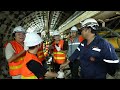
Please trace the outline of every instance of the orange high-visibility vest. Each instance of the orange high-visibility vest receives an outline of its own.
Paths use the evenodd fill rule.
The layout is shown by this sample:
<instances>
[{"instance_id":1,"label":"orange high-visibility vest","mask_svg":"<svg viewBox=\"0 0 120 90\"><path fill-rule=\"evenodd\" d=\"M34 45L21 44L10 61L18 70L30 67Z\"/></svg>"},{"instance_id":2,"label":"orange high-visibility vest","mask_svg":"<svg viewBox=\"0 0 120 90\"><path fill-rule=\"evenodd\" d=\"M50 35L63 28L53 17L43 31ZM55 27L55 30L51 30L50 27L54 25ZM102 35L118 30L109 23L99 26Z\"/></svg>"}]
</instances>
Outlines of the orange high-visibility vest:
<instances>
[{"instance_id":1,"label":"orange high-visibility vest","mask_svg":"<svg viewBox=\"0 0 120 90\"><path fill-rule=\"evenodd\" d=\"M38 58L41 62L44 60L45 60L45 58L43 50L43 43L42 45L38 50L37 54Z\"/></svg>"},{"instance_id":2,"label":"orange high-visibility vest","mask_svg":"<svg viewBox=\"0 0 120 90\"><path fill-rule=\"evenodd\" d=\"M38 62L42 65L41 61L40 61L36 55L32 54L27 52L25 57L24 60L21 71L21 79L39 79L27 68L26 64L31 60L34 60Z\"/></svg>"},{"instance_id":3,"label":"orange high-visibility vest","mask_svg":"<svg viewBox=\"0 0 120 90\"><path fill-rule=\"evenodd\" d=\"M9 72L11 76L14 76L22 74L21 73L21 69L23 61L25 55L23 55L21 56L14 61L13 61L9 63L8 62L9 68ZM16 55L17 54L24 50L23 46L21 44L14 40L15 41L11 41L10 43L15 51Z\"/></svg>"},{"instance_id":4,"label":"orange high-visibility vest","mask_svg":"<svg viewBox=\"0 0 120 90\"><path fill-rule=\"evenodd\" d=\"M81 36L81 35L78 37L80 43L81 42L85 39Z\"/></svg>"},{"instance_id":5,"label":"orange high-visibility vest","mask_svg":"<svg viewBox=\"0 0 120 90\"><path fill-rule=\"evenodd\" d=\"M56 50L55 46L55 42L54 41L52 45L54 46L53 54L53 58L55 59L53 59L55 63L59 64L63 64L64 63L66 59L66 55L62 52ZM61 49L62 51L63 48L64 40L60 40L58 45Z\"/></svg>"}]
</instances>

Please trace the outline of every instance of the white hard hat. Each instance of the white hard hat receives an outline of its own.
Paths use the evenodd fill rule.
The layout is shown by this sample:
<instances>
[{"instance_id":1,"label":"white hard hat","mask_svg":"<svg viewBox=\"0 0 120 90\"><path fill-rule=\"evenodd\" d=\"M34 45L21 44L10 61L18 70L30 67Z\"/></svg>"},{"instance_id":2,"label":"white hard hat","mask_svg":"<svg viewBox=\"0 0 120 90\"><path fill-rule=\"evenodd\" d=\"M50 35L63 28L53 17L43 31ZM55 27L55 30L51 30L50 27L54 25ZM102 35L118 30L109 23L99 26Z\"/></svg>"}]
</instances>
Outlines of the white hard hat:
<instances>
[{"instance_id":1,"label":"white hard hat","mask_svg":"<svg viewBox=\"0 0 120 90\"><path fill-rule=\"evenodd\" d=\"M23 27L19 26L18 26L16 27L15 27L12 33L18 32L22 32L25 33L25 29Z\"/></svg>"},{"instance_id":2,"label":"white hard hat","mask_svg":"<svg viewBox=\"0 0 120 90\"><path fill-rule=\"evenodd\" d=\"M39 44L43 41L41 37L35 32L30 32L32 33L27 33L24 41L24 44L29 47L38 45Z\"/></svg>"},{"instance_id":3,"label":"white hard hat","mask_svg":"<svg viewBox=\"0 0 120 90\"><path fill-rule=\"evenodd\" d=\"M53 32L53 36L56 35L60 35L59 31L56 30Z\"/></svg>"},{"instance_id":4,"label":"white hard hat","mask_svg":"<svg viewBox=\"0 0 120 90\"><path fill-rule=\"evenodd\" d=\"M74 32L78 31L77 27L75 26L73 26L70 31L71 32L73 32L76 31Z\"/></svg>"},{"instance_id":5,"label":"white hard hat","mask_svg":"<svg viewBox=\"0 0 120 90\"><path fill-rule=\"evenodd\" d=\"M98 22L93 18L89 18L87 19L83 20L85 21L80 22L81 24L81 28L88 27L90 27L94 29L96 28L93 26L99 26Z\"/></svg>"}]
</instances>

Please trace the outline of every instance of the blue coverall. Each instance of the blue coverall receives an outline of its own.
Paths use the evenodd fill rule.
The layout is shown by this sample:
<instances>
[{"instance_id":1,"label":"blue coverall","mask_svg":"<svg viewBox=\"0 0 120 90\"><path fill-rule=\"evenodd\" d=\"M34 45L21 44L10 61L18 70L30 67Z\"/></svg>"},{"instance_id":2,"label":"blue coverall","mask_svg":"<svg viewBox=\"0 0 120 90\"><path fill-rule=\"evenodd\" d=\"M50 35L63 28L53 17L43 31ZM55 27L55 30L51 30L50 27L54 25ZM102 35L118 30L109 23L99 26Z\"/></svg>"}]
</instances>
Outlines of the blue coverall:
<instances>
[{"instance_id":1,"label":"blue coverall","mask_svg":"<svg viewBox=\"0 0 120 90\"><path fill-rule=\"evenodd\" d=\"M104 79L106 78L106 74L108 73L110 74L114 74L119 62L119 61L114 48L109 42L105 40L101 37L97 35L96 35L93 41L88 45L87 46L87 41L85 40L82 42L81 43L77 48L74 53L73 53L69 59L72 63L79 55L80 57L80 59L81 73L80 73L82 78L85 79ZM92 61L89 59L94 58L95 60L96 61Z\"/></svg>"}]
</instances>

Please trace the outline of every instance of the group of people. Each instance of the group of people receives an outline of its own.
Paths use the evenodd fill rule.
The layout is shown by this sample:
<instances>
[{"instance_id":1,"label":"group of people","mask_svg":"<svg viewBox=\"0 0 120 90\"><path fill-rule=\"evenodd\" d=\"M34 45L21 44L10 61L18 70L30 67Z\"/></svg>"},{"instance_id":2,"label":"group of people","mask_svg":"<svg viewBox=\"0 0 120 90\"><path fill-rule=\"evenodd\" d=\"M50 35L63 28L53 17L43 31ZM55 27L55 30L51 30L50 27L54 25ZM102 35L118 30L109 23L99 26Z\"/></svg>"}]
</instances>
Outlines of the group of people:
<instances>
[{"instance_id":1,"label":"group of people","mask_svg":"<svg viewBox=\"0 0 120 90\"><path fill-rule=\"evenodd\" d=\"M5 55L8 62L9 68L9 72L12 77L12 79L44 79L45 77L64 78L64 73L63 71L67 65L69 65L71 72L71 78L74 79L105 79L107 73L113 76L115 74L117 67L118 69L119 62L118 57L113 46L108 42L98 35L97 33L99 30L99 26L98 22L94 19L93 18L89 18L79 23L81 24L81 28L79 29L75 26L73 26L70 30L70 37L68 41L62 40L60 37L60 33L56 29L53 33L53 37L54 41L53 42L49 47L49 51L52 55L53 59L53 62L54 72L48 71L44 66L43 62L46 61L45 58L43 51L43 39L38 34L34 32L25 34L25 31L23 27L19 26L15 28L14 29L12 34L14 39L14 40L9 42L6 46L5 51ZM80 68L80 77L79 74L79 66ZM78 32L81 32L81 35L78 34Z\"/></svg>"},{"instance_id":2,"label":"group of people","mask_svg":"<svg viewBox=\"0 0 120 90\"><path fill-rule=\"evenodd\" d=\"M43 41L41 37L36 33L29 33L25 35L25 29L24 31L23 27L19 26L15 28L12 33L14 38L14 40L10 41L6 46L5 51L5 55L8 62L9 68L9 73L12 77L12 79L44 79L46 77L55 77L59 78L61 74L59 71L59 74L57 73L46 71L48 70L44 67L42 62L44 61L44 57L43 52L41 48L42 48Z\"/></svg>"}]
</instances>

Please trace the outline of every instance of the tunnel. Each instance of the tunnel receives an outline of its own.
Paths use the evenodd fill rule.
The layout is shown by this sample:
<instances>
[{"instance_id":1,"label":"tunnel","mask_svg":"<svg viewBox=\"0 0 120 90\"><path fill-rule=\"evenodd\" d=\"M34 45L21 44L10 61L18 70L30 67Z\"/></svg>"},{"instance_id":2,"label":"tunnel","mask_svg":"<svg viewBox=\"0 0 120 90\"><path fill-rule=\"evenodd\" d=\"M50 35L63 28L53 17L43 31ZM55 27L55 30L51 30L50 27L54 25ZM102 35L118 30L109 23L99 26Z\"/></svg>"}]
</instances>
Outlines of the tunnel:
<instances>
[{"instance_id":1,"label":"tunnel","mask_svg":"<svg viewBox=\"0 0 120 90\"><path fill-rule=\"evenodd\" d=\"M78 26L76 27L80 28L80 21L81 21L87 18L95 18L99 23L102 28L99 34L101 36L107 40L113 45L117 52L119 57L120 57L120 52L119 54L120 48L120 11L0 11L0 42L1 40L0 47L0 53L2 57L1 56L0 66L1 64L0 77L3 78L9 78L9 74L7 77L7 63L5 57L4 50L7 43L13 39L12 36L13 29L17 26L21 26L25 29L27 33L32 32L42 33L41 34L41 38L42 36L43 40L47 40L49 41L54 31L57 30L60 32L62 38L67 38L69 34L70 28L73 26ZM108 28L103 28L106 27Z\"/></svg>"}]
</instances>

